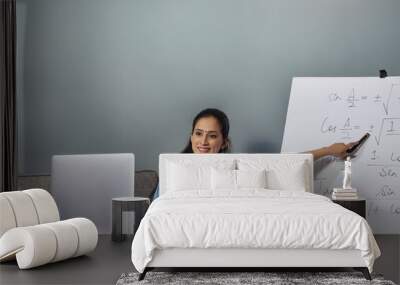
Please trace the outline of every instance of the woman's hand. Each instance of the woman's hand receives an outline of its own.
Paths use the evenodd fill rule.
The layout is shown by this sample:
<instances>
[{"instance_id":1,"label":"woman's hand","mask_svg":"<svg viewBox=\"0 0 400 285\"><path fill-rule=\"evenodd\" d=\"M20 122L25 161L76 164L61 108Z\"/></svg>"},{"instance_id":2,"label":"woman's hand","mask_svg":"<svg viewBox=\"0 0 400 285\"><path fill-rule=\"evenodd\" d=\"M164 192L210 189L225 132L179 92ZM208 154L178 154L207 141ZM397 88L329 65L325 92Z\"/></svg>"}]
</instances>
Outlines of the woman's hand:
<instances>
[{"instance_id":1,"label":"woman's hand","mask_svg":"<svg viewBox=\"0 0 400 285\"><path fill-rule=\"evenodd\" d=\"M335 143L327 147L326 148L326 155L331 155L340 158L344 159L347 155L348 157L347 150L349 149L356 143L354 142L346 144L342 143Z\"/></svg>"},{"instance_id":2,"label":"woman's hand","mask_svg":"<svg viewBox=\"0 0 400 285\"><path fill-rule=\"evenodd\" d=\"M353 146L356 142L346 144L342 143L335 143L329 146L309 151L307 152L313 154L314 160L317 160L325 156L334 156L342 159L346 158L347 155L348 157L347 150Z\"/></svg>"}]
</instances>

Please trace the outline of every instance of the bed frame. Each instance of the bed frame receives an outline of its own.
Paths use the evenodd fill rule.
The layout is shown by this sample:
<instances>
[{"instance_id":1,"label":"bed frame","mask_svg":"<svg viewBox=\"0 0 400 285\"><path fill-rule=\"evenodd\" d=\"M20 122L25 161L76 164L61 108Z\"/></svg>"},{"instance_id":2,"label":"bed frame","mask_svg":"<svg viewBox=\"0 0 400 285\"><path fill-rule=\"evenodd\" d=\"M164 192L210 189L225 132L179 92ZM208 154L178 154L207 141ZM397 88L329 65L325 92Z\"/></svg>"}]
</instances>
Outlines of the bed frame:
<instances>
[{"instance_id":1,"label":"bed frame","mask_svg":"<svg viewBox=\"0 0 400 285\"><path fill-rule=\"evenodd\" d=\"M170 248L170 249L155 250L152 261L148 264L143 273L139 274L139 280L143 280L147 272L156 268L231 268L241 272L251 268L288 268L324 268L338 268L349 267L362 272L367 281L372 279L359 250L340 250L318 249L277 249L221 248L217 249L213 248L208 249L186 248ZM311 154L212 154L203 154L199 155L189 154L161 154L159 161L160 187L160 196L168 190L166 186L167 175L166 171L167 161L178 159L184 159L200 161L204 159L210 160L221 158L234 160L240 158L246 158L253 157L259 159L274 160L278 159L301 160L306 160L309 169L308 178L308 185L307 192L313 192L313 158Z\"/></svg>"},{"instance_id":2,"label":"bed frame","mask_svg":"<svg viewBox=\"0 0 400 285\"><path fill-rule=\"evenodd\" d=\"M235 248L219 249L195 249L189 248L185 249L179 248L170 248L172 249L156 250L152 260L140 275L139 280L143 279L147 272L155 268L233 268L239 271L246 271L247 268L286 268L290 270L289 268L326 268L349 267L362 272L367 281L372 279L359 250L338 250L316 249L239 249Z\"/></svg>"}]
</instances>

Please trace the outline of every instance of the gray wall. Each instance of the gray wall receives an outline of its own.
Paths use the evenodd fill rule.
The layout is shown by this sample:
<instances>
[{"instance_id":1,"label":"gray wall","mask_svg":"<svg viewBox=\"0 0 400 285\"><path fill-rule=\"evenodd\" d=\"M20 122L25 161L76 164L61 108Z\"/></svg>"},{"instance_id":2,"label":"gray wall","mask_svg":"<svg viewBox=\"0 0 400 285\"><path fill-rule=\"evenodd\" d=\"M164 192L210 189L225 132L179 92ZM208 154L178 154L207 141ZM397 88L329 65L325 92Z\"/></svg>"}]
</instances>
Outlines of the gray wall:
<instances>
[{"instance_id":1,"label":"gray wall","mask_svg":"<svg viewBox=\"0 0 400 285\"><path fill-rule=\"evenodd\" d=\"M196 0L17 0L18 24L18 75L20 174L41 174L50 172L50 159L53 154L135 152L137 168L157 168L158 154L162 152L179 152L183 147L190 132L192 118L204 107L217 107L225 111L231 119L231 134L235 152L279 152L281 144L292 76L376 76L379 69L386 68L391 75L400 75L400 1L352 0L303 0L299 1L283 0Z\"/></svg>"}]
</instances>

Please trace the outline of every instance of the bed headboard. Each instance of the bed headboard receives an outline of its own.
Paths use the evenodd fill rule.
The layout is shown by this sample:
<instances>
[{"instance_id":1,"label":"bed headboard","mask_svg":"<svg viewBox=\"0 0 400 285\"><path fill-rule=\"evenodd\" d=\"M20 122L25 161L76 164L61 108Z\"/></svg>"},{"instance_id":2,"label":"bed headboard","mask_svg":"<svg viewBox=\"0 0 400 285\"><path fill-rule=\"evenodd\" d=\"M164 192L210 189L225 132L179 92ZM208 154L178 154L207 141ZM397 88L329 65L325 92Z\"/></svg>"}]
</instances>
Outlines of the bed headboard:
<instances>
[{"instance_id":1,"label":"bed headboard","mask_svg":"<svg viewBox=\"0 0 400 285\"><path fill-rule=\"evenodd\" d=\"M306 174L307 183L308 187L305 191L313 193L313 156L310 154L242 154L180 154L160 154L159 159L160 195L167 191L167 168L168 162L192 161L197 164L203 162L207 164L220 161L232 161L236 166L239 159L253 160L271 162L279 160L280 161L296 162L297 161L305 161L308 170Z\"/></svg>"}]
</instances>

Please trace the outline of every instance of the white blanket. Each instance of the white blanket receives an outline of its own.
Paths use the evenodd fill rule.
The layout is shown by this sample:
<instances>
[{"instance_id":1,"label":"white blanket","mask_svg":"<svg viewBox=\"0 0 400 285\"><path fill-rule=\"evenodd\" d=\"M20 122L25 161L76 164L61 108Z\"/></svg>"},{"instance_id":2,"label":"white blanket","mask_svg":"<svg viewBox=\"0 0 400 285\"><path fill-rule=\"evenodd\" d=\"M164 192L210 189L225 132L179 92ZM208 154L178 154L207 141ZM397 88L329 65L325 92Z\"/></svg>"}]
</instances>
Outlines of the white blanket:
<instances>
[{"instance_id":1,"label":"white blanket","mask_svg":"<svg viewBox=\"0 0 400 285\"><path fill-rule=\"evenodd\" d=\"M256 248L325 249L359 249L367 267L372 272L374 260L381 255L368 223L360 216L334 203L328 198L318 195L305 192L251 189L237 191L221 191L214 193L191 191L167 193L153 202L141 222L132 244L132 261L136 269L141 273L152 258L155 249L176 248Z\"/></svg>"}]
</instances>

